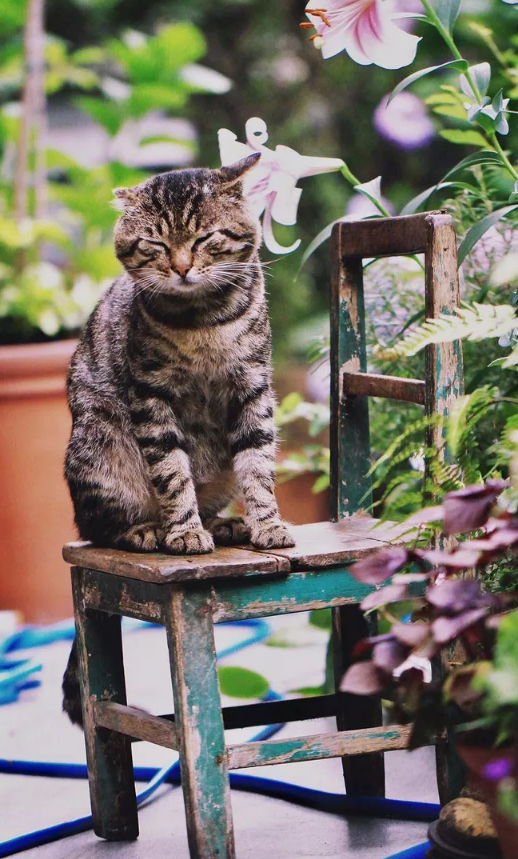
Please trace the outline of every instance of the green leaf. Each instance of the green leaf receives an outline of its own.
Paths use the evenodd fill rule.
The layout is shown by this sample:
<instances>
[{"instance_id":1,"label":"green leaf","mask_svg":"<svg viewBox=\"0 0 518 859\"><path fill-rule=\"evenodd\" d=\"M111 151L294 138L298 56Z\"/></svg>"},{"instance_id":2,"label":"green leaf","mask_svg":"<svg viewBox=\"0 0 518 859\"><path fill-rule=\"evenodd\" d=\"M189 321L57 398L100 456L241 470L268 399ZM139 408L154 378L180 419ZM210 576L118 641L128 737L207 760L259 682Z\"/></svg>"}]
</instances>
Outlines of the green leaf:
<instances>
[{"instance_id":1,"label":"green leaf","mask_svg":"<svg viewBox=\"0 0 518 859\"><path fill-rule=\"evenodd\" d=\"M489 214L483 218L476 224L470 228L464 237L458 250L458 264L460 266L473 247L488 230L506 216L518 208L518 204L514 204L499 209Z\"/></svg>"},{"instance_id":2,"label":"green leaf","mask_svg":"<svg viewBox=\"0 0 518 859\"><path fill-rule=\"evenodd\" d=\"M464 170L470 167L479 165L490 164L494 166L502 167L502 163L498 154L492 150L484 150L484 151L472 154L468 156L461 161L446 174L441 181L444 182L455 177Z\"/></svg>"},{"instance_id":3,"label":"green leaf","mask_svg":"<svg viewBox=\"0 0 518 859\"><path fill-rule=\"evenodd\" d=\"M309 617L309 624L320 629L331 631L332 625L331 610L329 609L311 610Z\"/></svg>"},{"instance_id":4,"label":"green leaf","mask_svg":"<svg viewBox=\"0 0 518 859\"><path fill-rule=\"evenodd\" d=\"M454 60L446 63L426 68L418 71L404 78L394 89L390 95L388 102L389 104L394 97L418 80L436 71L444 69L455 69L464 72L468 69L468 63L464 60Z\"/></svg>"},{"instance_id":5,"label":"green leaf","mask_svg":"<svg viewBox=\"0 0 518 859\"><path fill-rule=\"evenodd\" d=\"M462 0L435 0L433 7L439 19L445 28L451 33L455 24L461 8L461 4Z\"/></svg>"},{"instance_id":6,"label":"green leaf","mask_svg":"<svg viewBox=\"0 0 518 859\"><path fill-rule=\"evenodd\" d=\"M444 116L457 120L466 121L466 110L462 105L456 104L455 105L449 104L441 104L432 108L434 113L437 115ZM484 146L487 146L487 143L484 139Z\"/></svg>"},{"instance_id":7,"label":"green leaf","mask_svg":"<svg viewBox=\"0 0 518 859\"><path fill-rule=\"evenodd\" d=\"M488 90L491 77L491 66L487 61L473 66L469 70L470 75L473 79L482 97L486 95Z\"/></svg>"},{"instance_id":8,"label":"green leaf","mask_svg":"<svg viewBox=\"0 0 518 859\"><path fill-rule=\"evenodd\" d=\"M93 97L82 96L73 100L77 106L105 128L111 136L115 136L121 127L126 118L124 109L120 103L112 102Z\"/></svg>"},{"instance_id":9,"label":"green leaf","mask_svg":"<svg viewBox=\"0 0 518 859\"><path fill-rule=\"evenodd\" d=\"M320 231L310 243L304 252L300 263L299 272L312 254L326 241L331 237L332 231L334 226L345 219L341 218L334 221L329 224Z\"/></svg>"},{"instance_id":10,"label":"green leaf","mask_svg":"<svg viewBox=\"0 0 518 859\"><path fill-rule=\"evenodd\" d=\"M227 666L223 666L218 669L218 673L220 689L221 694L236 698L257 699L262 699L266 694L270 687L269 681L265 677L258 673L241 667Z\"/></svg>"},{"instance_id":11,"label":"green leaf","mask_svg":"<svg viewBox=\"0 0 518 859\"><path fill-rule=\"evenodd\" d=\"M413 214L418 211L421 207L434 193L447 188L459 188L470 191L475 194L479 192L476 187L465 182L442 182L437 185L432 186L427 189L408 202L401 212L401 215L406 215Z\"/></svg>"},{"instance_id":12,"label":"green leaf","mask_svg":"<svg viewBox=\"0 0 518 859\"><path fill-rule=\"evenodd\" d=\"M319 696L324 694L328 691L323 683L322 685L318 686L311 686L303 687L291 690L290 691L291 694L297 694L301 696L310 697Z\"/></svg>"},{"instance_id":13,"label":"green leaf","mask_svg":"<svg viewBox=\"0 0 518 859\"><path fill-rule=\"evenodd\" d=\"M440 136L452 143L462 145L473 145L481 147L487 146L487 141L479 132L468 129L444 129L440 131Z\"/></svg>"}]
</instances>

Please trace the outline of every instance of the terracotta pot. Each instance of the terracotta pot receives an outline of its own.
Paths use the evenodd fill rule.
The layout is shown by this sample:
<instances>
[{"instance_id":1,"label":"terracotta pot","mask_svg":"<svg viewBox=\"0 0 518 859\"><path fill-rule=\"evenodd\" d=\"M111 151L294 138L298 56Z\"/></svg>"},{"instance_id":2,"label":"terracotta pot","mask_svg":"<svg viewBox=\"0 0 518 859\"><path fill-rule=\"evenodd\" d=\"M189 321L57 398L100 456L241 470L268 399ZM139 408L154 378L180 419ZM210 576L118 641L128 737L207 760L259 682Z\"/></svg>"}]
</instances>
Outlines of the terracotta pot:
<instances>
[{"instance_id":1,"label":"terracotta pot","mask_svg":"<svg viewBox=\"0 0 518 859\"><path fill-rule=\"evenodd\" d=\"M518 775L518 768L516 764L516 751L512 748L497 748L493 746L461 741L456 746L459 756L465 764L468 770L468 782L482 793L490 809L504 859L517 859L518 853L518 825L497 811L497 783L485 777L485 767L496 760L505 759L514 764L514 776Z\"/></svg>"},{"instance_id":2,"label":"terracotta pot","mask_svg":"<svg viewBox=\"0 0 518 859\"><path fill-rule=\"evenodd\" d=\"M65 340L50 343L0 347L0 466L1 482L0 505L0 608L20 610L25 622L47 622L71 616L72 609L69 568L61 558L62 544L75 536L72 508L63 476L63 458L70 430L70 419L66 401L65 382L67 366L77 341Z\"/></svg>"}]
</instances>

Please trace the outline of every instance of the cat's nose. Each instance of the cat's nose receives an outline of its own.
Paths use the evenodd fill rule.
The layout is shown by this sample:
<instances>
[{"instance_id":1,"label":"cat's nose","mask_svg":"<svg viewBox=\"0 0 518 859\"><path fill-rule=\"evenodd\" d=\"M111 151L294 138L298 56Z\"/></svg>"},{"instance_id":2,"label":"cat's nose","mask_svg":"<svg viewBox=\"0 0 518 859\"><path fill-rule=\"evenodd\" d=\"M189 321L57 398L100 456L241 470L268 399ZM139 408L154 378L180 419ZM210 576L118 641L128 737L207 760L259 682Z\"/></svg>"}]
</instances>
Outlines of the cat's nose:
<instances>
[{"instance_id":1,"label":"cat's nose","mask_svg":"<svg viewBox=\"0 0 518 859\"><path fill-rule=\"evenodd\" d=\"M189 264L183 264L177 263L171 266L173 270L183 278L185 278L192 266Z\"/></svg>"}]
</instances>

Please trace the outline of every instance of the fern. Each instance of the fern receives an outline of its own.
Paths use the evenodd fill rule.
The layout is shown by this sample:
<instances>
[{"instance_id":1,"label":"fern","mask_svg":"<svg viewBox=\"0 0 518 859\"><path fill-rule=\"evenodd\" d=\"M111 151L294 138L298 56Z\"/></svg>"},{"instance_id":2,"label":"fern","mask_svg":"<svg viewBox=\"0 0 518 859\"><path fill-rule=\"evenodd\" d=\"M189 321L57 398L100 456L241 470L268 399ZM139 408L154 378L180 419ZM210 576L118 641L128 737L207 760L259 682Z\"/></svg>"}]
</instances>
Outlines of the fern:
<instances>
[{"instance_id":1,"label":"fern","mask_svg":"<svg viewBox=\"0 0 518 859\"><path fill-rule=\"evenodd\" d=\"M391 347L375 346L373 351L376 357L386 360L413 356L428 345L449 342L466 338L473 341L499 337L508 334L518 327L518 320L514 308L509 305L488 305L475 303L471 305L464 304L452 315L443 313L436 319L429 319L415 330L406 335L400 343Z\"/></svg>"}]
</instances>

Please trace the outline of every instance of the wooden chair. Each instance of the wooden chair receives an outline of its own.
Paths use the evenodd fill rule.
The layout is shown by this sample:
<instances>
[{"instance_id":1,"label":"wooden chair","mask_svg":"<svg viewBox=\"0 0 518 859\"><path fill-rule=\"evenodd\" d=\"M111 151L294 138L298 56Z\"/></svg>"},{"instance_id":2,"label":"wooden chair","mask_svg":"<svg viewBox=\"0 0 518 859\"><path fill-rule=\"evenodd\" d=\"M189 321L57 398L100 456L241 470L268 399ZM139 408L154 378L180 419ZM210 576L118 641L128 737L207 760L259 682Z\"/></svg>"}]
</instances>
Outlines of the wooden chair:
<instances>
[{"instance_id":1,"label":"wooden chair","mask_svg":"<svg viewBox=\"0 0 518 859\"><path fill-rule=\"evenodd\" d=\"M368 630L358 604L371 588L358 584L348 573L349 564L401 535L401 527L386 524L372 530L374 519L358 514L368 495L369 435L367 396L389 397L423 405L427 414L445 415L462 387L461 355L455 343L428 347L425 382L367 374L362 273L362 257L424 252L426 265L426 316L454 310L459 302L455 234L450 216L440 213L339 224L334 228L331 324L332 418L331 429L332 521L295 527L296 548L266 551L249 548L219 548L211 555L184 557L136 554L72 543L64 547L64 559L73 565L72 575L91 800L96 835L111 840L131 840L139 835L130 741L145 740L179 751L190 851L192 859L230 859L235 856L228 769L342 756L346 789L351 795L382 796L384 792L383 751L406 748L409 726L382 727L381 701L342 694L221 708L214 640L214 623L329 607L333 608L335 669L338 682L350 662L353 646ZM121 640L121 615L164 624L167 631L175 709L174 716L154 717L127 706ZM223 729L286 722L335 715L339 732L226 746Z\"/></svg>"}]
</instances>

